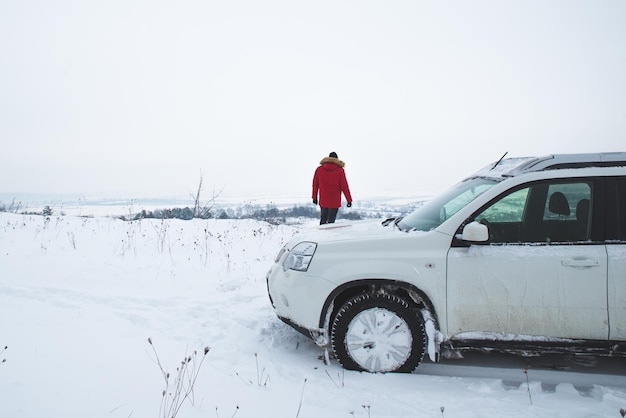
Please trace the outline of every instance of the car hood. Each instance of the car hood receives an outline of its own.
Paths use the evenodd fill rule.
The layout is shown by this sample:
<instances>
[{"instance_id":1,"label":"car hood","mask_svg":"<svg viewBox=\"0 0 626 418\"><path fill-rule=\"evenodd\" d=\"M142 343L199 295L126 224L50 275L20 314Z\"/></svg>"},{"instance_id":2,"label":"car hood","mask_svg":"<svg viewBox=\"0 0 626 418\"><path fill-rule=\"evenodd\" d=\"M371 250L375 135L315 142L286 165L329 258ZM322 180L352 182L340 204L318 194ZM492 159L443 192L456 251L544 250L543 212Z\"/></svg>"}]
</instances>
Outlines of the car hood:
<instances>
[{"instance_id":1,"label":"car hood","mask_svg":"<svg viewBox=\"0 0 626 418\"><path fill-rule=\"evenodd\" d=\"M403 234L418 234L425 233L419 231L403 232L393 225L383 226L380 220L367 220L361 221L341 222L323 225L304 230L293 238L289 246L290 249L299 242L308 241L319 243L327 243L343 241L357 241L390 238L394 236L400 237Z\"/></svg>"}]
</instances>

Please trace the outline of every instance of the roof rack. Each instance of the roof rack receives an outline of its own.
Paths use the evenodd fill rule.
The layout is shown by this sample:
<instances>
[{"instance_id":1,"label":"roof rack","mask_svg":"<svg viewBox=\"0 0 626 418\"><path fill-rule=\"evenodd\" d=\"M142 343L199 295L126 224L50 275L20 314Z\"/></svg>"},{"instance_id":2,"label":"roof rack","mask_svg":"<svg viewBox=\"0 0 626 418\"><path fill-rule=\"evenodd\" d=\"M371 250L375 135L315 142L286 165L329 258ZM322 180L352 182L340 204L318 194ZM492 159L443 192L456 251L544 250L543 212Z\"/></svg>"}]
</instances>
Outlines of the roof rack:
<instances>
[{"instance_id":1,"label":"roof rack","mask_svg":"<svg viewBox=\"0 0 626 418\"><path fill-rule=\"evenodd\" d=\"M552 170L579 168L602 167L626 167L626 152L612 152L608 153L566 154L556 154L539 157L517 157L501 159L496 163L492 163L475 172L470 178L477 177L513 177L525 173Z\"/></svg>"},{"instance_id":2,"label":"roof rack","mask_svg":"<svg viewBox=\"0 0 626 418\"><path fill-rule=\"evenodd\" d=\"M522 166L518 167L516 171L522 172L539 171L562 169L598 167L615 167L626 166L626 152L612 152L610 153L565 154L558 154L550 155L531 160Z\"/></svg>"}]
</instances>

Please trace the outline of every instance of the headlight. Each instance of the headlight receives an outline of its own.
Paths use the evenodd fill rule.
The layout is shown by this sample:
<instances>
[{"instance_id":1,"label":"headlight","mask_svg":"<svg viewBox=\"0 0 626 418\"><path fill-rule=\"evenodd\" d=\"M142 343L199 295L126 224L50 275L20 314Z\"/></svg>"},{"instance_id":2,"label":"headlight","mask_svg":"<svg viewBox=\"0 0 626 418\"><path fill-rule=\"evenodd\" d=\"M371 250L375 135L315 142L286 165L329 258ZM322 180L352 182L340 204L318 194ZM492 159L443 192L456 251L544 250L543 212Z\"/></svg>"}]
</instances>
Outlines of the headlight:
<instances>
[{"instance_id":1,"label":"headlight","mask_svg":"<svg viewBox=\"0 0 626 418\"><path fill-rule=\"evenodd\" d=\"M283 270L286 271L290 269L303 272L307 270L311 261L317 246L317 244L310 242L301 242L294 247L285 259L283 263Z\"/></svg>"}]
</instances>

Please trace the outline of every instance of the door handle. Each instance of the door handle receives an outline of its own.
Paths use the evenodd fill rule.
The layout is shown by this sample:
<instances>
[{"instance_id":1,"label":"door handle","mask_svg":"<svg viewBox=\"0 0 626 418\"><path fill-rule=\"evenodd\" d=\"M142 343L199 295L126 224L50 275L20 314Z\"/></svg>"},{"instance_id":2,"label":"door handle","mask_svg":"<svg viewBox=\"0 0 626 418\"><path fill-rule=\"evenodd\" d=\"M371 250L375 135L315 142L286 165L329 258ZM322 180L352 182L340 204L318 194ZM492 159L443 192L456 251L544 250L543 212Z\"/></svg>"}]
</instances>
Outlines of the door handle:
<instances>
[{"instance_id":1,"label":"door handle","mask_svg":"<svg viewBox=\"0 0 626 418\"><path fill-rule=\"evenodd\" d=\"M561 264L566 267L583 268L595 267L600 266L600 261L598 260L583 258L569 258L562 260Z\"/></svg>"}]
</instances>

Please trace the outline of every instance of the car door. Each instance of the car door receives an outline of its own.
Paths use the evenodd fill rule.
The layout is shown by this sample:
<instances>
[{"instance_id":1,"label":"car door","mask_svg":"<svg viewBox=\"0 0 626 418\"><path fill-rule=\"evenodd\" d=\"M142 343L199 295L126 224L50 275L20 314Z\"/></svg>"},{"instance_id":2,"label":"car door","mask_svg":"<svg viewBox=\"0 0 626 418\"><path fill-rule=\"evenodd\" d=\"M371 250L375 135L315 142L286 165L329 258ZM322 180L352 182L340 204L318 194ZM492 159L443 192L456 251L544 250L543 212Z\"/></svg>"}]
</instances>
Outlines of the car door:
<instances>
[{"instance_id":1,"label":"car door","mask_svg":"<svg viewBox=\"0 0 626 418\"><path fill-rule=\"evenodd\" d=\"M594 181L590 180L565 181L541 181L517 187L477 212L468 221L476 220L487 225L491 234L488 245L451 246L448 256L447 294L447 311L449 337L468 332L505 334L510 336L541 336L567 338L606 339L608 335L607 300L607 258L604 243L590 241Z\"/></svg>"},{"instance_id":2,"label":"car door","mask_svg":"<svg viewBox=\"0 0 626 418\"><path fill-rule=\"evenodd\" d=\"M609 339L626 341L626 177L608 179L607 196L607 251L609 263L608 278L608 292L609 322L610 328Z\"/></svg>"}]
</instances>

